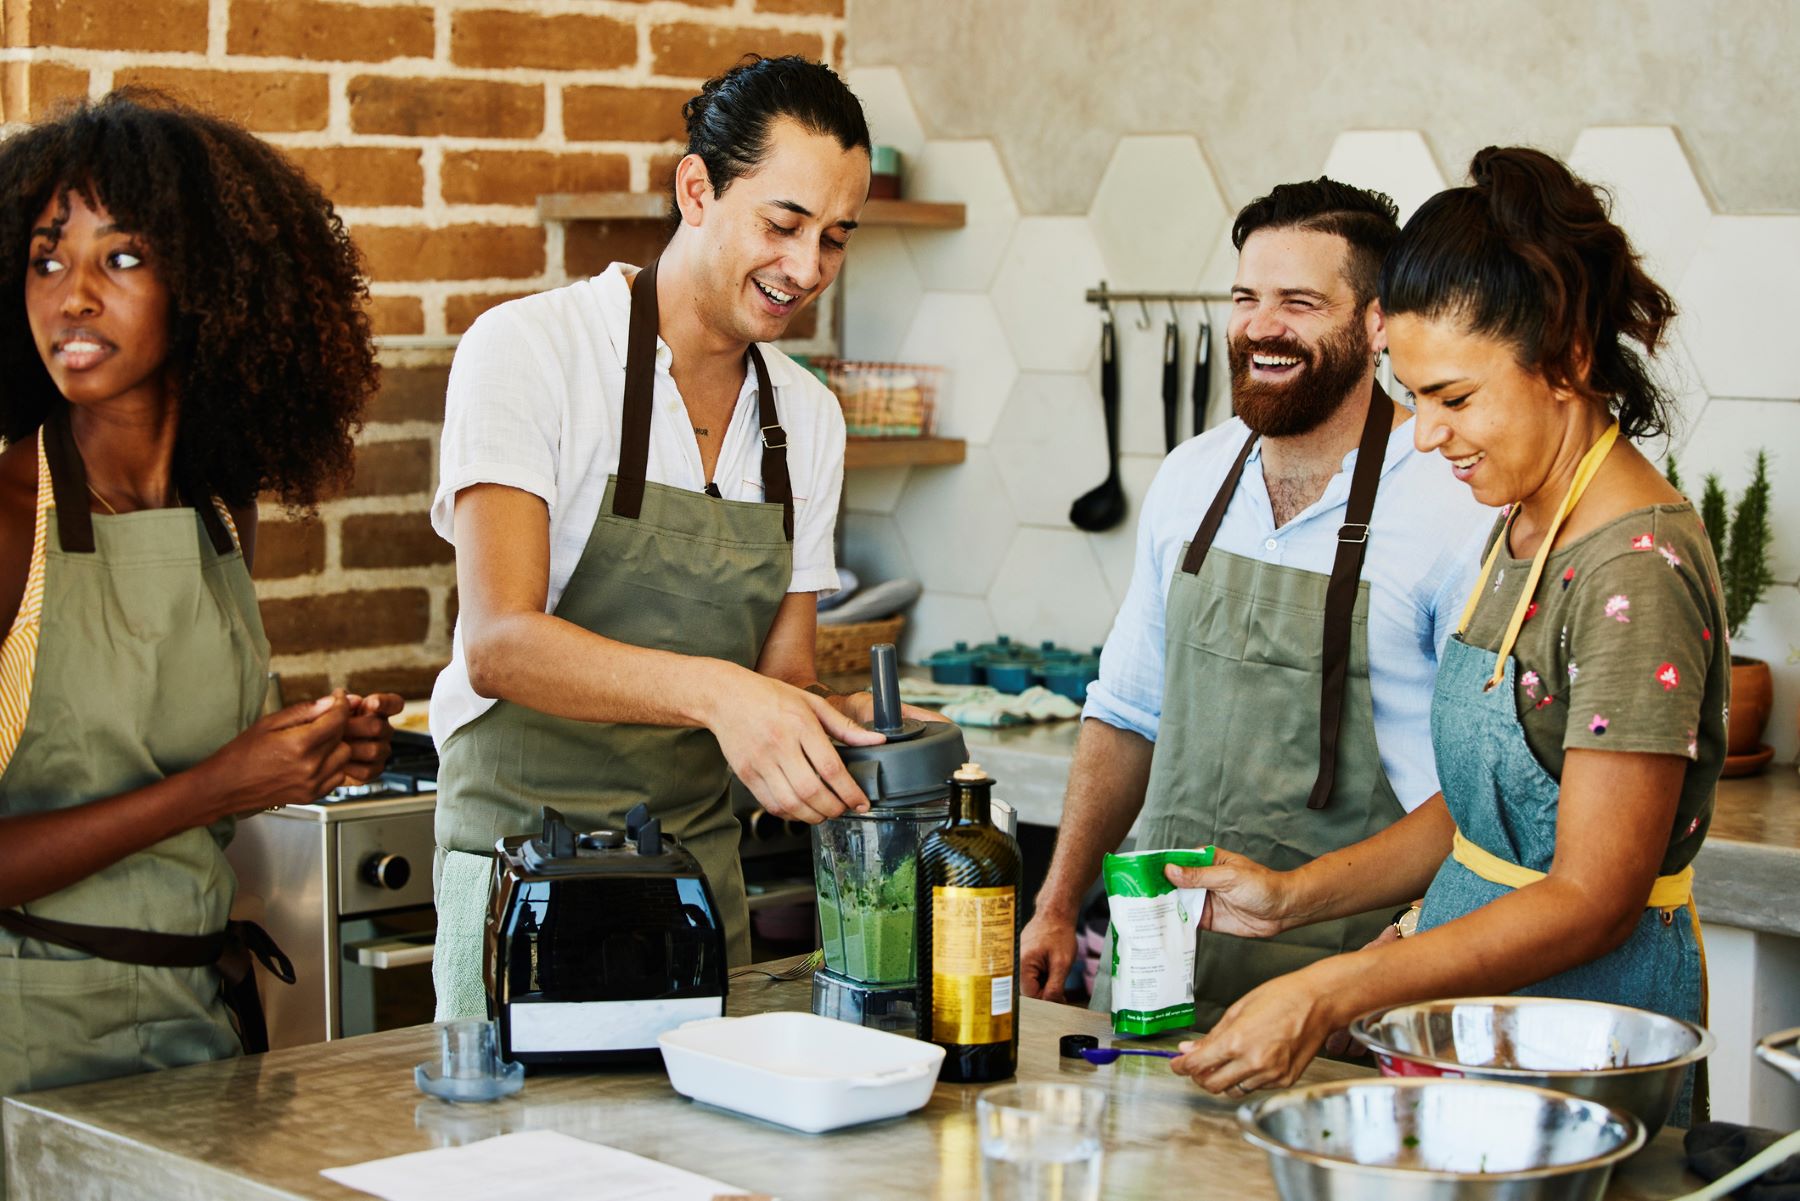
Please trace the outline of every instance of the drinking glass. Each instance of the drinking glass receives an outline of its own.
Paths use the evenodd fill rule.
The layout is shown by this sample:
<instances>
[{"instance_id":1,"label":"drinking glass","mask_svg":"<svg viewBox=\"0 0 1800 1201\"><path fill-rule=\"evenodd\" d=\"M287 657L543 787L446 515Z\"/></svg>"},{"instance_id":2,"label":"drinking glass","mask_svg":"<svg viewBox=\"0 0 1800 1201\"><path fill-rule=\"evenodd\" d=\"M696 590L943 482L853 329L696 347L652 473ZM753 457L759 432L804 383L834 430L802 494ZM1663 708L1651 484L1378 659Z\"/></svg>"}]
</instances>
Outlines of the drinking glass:
<instances>
[{"instance_id":1,"label":"drinking glass","mask_svg":"<svg viewBox=\"0 0 1800 1201\"><path fill-rule=\"evenodd\" d=\"M978 1096L977 1117L981 1154L982 1201L1099 1201L1103 1164L1102 1121L1108 1095L1102 1090L1070 1084L1013 1084L986 1089Z\"/></svg>"}]
</instances>

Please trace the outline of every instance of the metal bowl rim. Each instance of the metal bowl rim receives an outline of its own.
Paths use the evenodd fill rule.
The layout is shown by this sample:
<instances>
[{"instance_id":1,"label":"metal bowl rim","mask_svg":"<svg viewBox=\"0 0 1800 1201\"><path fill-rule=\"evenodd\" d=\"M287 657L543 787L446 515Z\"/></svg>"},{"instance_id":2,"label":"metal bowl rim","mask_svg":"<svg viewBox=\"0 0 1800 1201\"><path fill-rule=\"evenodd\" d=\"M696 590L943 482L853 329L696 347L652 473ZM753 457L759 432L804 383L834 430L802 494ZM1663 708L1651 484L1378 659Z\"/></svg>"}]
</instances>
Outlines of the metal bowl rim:
<instances>
[{"instance_id":1,"label":"metal bowl rim","mask_svg":"<svg viewBox=\"0 0 1800 1201\"><path fill-rule=\"evenodd\" d=\"M1411 1062L1452 1071L1480 1073L1483 1077L1525 1081L1561 1076L1588 1078L1611 1078L1658 1072L1696 1063L1712 1054L1717 1041L1706 1027L1667 1015L1606 1002L1548 997L1476 996L1386 1006L1368 1011L1354 1019L1348 1028L1351 1036L1374 1051ZM1549 1004L1643 1013L1680 1026L1697 1036L1696 1046L1678 1057L1650 1063L1601 1068L1517 1068L1471 1064L1398 1049L1375 1033L1372 1025L1396 1011L1428 1005L1466 1005L1544 1006Z\"/></svg>"},{"instance_id":2,"label":"metal bowl rim","mask_svg":"<svg viewBox=\"0 0 1800 1201\"><path fill-rule=\"evenodd\" d=\"M1756 1045L1759 1050L1764 1048L1779 1050L1793 1049L1796 1053L1800 1053L1800 1025L1792 1028L1773 1032L1758 1040Z\"/></svg>"},{"instance_id":3,"label":"metal bowl rim","mask_svg":"<svg viewBox=\"0 0 1800 1201\"><path fill-rule=\"evenodd\" d=\"M1800 1026L1774 1032L1759 1039L1754 1048L1755 1057L1771 1068L1800 1083L1800 1073L1795 1070L1792 1061L1800 1058Z\"/></svg>"},{"instance_id":4,"label":"metal bowl rim","mask_svg":"<svg viewBox=\"0 0 1800 1201\"><path fill-rule=\"evenodd\" d=\"M1235 1112L1243 1138L1267 1152L1327 1168L1340 1168L1407 1180L1480 1181L1506 1182L1569 1175L1614 1165L1637 1153L1649 1139L1644 1125L1635 1115L1595 1101L1537 1086L1500 1081L1415 1077L1360 1077L1291 1088L1245 1102ZM1496 1088L1528 1092L1565 1104L1570 1103L1601 1111L1623 1127L1628 1137L1617 1148L1586 1160L1507 1172L1463 1173L1398 1165L1373 1165L1291 1146L1265 1133L1258 1124L1260 1113L1277 1102L1379 1086L1414 1090L1429 1087L1457 1087Z\"/></svg>"}]
</instances>

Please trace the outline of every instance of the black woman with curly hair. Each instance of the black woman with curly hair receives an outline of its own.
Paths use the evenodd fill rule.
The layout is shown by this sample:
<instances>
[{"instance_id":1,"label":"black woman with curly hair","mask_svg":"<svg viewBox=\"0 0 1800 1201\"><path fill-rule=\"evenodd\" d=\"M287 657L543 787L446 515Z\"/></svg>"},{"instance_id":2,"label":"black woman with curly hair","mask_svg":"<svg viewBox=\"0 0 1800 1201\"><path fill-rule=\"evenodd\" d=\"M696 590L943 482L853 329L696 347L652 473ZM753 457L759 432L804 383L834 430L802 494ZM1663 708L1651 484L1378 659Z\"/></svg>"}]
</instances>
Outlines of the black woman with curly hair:
<instances>
[{"instance_id":1,"label":"black woman with curly hair","mask_svg":"<svg viewBox=\"0 0 1800 1201\"><path fill-rule=\"evenodd\" d=\"M0 494L0 792L0 1095L231 1056L264 1043L248 953L281 963L261 932L226 923L236 884L222 852L237 816L373 777L383 766L399 697L332 695L261 718L269 653L249 575L259 493L305 508L348 474L357 416L376 384L356 254L327 199L280 154L237 127L145 92L120 92L23 131L0 145Z\"/></svg>"}]
</instances>

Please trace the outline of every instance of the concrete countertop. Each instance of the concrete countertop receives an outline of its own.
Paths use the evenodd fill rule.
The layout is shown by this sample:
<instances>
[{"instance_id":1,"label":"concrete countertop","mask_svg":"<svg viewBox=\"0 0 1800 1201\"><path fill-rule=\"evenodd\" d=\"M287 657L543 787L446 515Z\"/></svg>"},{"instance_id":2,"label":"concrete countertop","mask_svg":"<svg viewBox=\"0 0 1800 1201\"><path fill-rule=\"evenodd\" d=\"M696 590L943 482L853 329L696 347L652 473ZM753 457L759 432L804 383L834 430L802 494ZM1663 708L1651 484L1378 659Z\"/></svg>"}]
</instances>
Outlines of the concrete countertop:
<instances>
[{"instance_id":1,"label":"concrete countertop","mask_svg":"<svg viewBox=\"0 0 1800 1201\"><path fill-rule=\"evenodd\" d=\"M1720 780L1712 825L1696 861L1696 899L1704 921L1765 933L1800 938L1800 778L1792 765L1772 765L1758 776ZM997 780L996 792L1019 811L1021 823L1057 827L1079 724L1078 720L1002 729L964 729L969 751Z\"/></svg>"},{"instance_id":2,"label":"concrete countertop","mask_svg":"<svg viewBox=\"0 0 1800 1201\"><path fill-rule=\"evenodd\" d=\"M554 1129L792 1201L976 1200L980 1194L975 1099L981 1087L939 1084L925 1110L905 1118L813 1137L693 1104L672 1091L660 1067L531 1075L519 1096L491 1105L453 1106L422 1096L412 1084L412 1067L435 1054L434 1028L425 1026L12 1098L4 1103L12 1201L253 1201L350 1201L365 1196L321 1178L319 1170L529 1129ZM1021 1081L1076 1081L1108 1090L1104 1196L1149 1201L1273 1201L1276 1195L1263 1153L1241 1139L1232 1104L1208 1097L1157 1060L1128 1059L1105 1069L1062 1061L1056 1039L1066 1032L1110 1035L1106 1016L1026 998L1022 1010ZM1614 1175L1608 1201L1660 1201L1699 1185L1683 1168L1679 1132L1666 1130ZM804 981L733 983L728 1004L732 1014L805 1008L811 987ZM1367 1070L1321 1060L1306 1072L1308 1082L1368 1074Z\"/></svg>"}]
</instances>

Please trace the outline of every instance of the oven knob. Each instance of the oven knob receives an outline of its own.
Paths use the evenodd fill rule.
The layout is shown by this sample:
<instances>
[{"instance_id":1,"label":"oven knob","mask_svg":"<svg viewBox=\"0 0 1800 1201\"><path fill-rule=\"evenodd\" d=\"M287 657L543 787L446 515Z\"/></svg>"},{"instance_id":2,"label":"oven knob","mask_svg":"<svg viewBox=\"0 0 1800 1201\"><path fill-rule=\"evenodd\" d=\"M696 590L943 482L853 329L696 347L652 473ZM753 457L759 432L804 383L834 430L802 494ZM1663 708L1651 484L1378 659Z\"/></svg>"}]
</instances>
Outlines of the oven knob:
<instances>
[{"instance_id":1,"label":"oven knob","mask_svg":"<svg viewBox=\"0 0 1800 1201\"><path fill-rule=\"evenodd\" d=\"M408 860L400 855L376 852L364 860L360 870L360 876L367 883L375 887L396 890L404 888L410 880L411 868Z\"/></svg>"}]
</instances>

